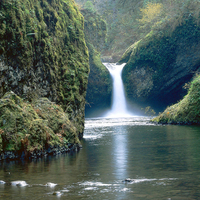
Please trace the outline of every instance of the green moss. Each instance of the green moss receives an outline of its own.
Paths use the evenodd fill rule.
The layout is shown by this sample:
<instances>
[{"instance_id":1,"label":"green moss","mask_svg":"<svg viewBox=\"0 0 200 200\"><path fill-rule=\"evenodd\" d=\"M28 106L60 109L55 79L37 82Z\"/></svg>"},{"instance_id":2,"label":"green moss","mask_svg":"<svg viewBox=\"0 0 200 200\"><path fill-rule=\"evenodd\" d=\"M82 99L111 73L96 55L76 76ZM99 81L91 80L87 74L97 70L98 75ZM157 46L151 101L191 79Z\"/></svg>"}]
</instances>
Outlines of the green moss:
<instances>
[{"instance_id":1,"label":"green moss","mask_svg":"<svg viewBox=\"0 0 200 200\"><path fill-rule=\"evenodd\" d=\"M169 90L163 81L164 78L165 82L170 82L169 77L171 77L170 72L175 75L175 70L184 70L184 77L179 76L183 79L177 81L177 87L180 92L184 82L191 79L192 75L188 73L186 76L185 68L186 64L192 70L196 70L198 65L198 60L193 61L192 55L188 56L188 60L184 62L179 60L181 55L183 58L183 53L182 49L193 48L199 43L200 33L200 26L196 23L196 19L187 16L184 18L184 22L173 30L170 29L170 24L160 28L160 29L151 31L146 37L130 46L124 54L119 63L127 62L122 74L125 88L126 94L129 100L135 99L137 101L154 101L160 99L166 104L165 98L166 100L167 95L163 85ZM149 78L150 85L148 82L142 83L141 80L145 78ZM178 94L175 101L181 96ZM166 97L161 97L164 93ZM141 82L142 86L141 88L139 84ZM144 73L142 75L142 69ZM179 77L173 77L175 79ZM189 52L187 50L187 55ZM184 78L187 80L183 80Z\"/></svg>"},{"instance_id":2,"label":"green moss","mask_svg":"<svg viewBox=\"0 0 200 200\"><path fill-rule=\"evenodd\" d=\"M4 66L0 70L0 81L2 85L0 96L1 98L7 91L12 91L31 102L39 97L46 97L61 105L64 111L71 110L69 118L77 127L77 135L82 134L83 130L83 123L79 124L75 121L84 121L84 109L85 99L89 69L89 57L87 48L85 42L83 28L83 17L78 10L73 0L54 0L50 1L44 0L38 0L34 1L26 0L8 1L2 0L0 6L0 63ZM66 73L74 69L74 77L83 77L79 78L66 77ZM76 99L81 99L82 102L76 106ZM74 85L80 88L79 90L72 89ZM8 71L6 66L10 66ZM71 98L72 94L76 98Z\"/></svg>"},{"instance_id":3,"label":"green moss","mask_svg":"<svg viewBox=\"0 0 200 200\"><path fill-rule=\"evenodd\" d=\"M131 55L133 55L139 46L139 45L141 41L142 40L140 40L136 42L127 49L120 59L119 62L119 63L123 64L121 63L125 63L129 61Z\"/></svg>"},{"instance_id":4,"label":"green moss","mask_svg":"<svg viewBox=\"0 0 200 200\"><path fill-rule=\"evenodd\" d=\"M107 33L107 29L105 21L102 18L98 13L94 12L89 9L82 9L81 11L85 19L85 31L84 29L85 34L86 42L89 52L90 75L89 75L87 91L86 100L87 101L86 108L86 114L91 111L97 108L101 108L110 105L111 95L111 78L108 71L102 63L101 60L101 52L106 42ZM79 80L80 79L82 84L86 84L83 76L79 76Z\"/></svg>"},{"instance_id":5,"label":"green moss","mask_svg":"<svg viewBox=\"0 0 200 200\"><path fill-rule=\"evenodd\" d=\"M191 85L187 95L178 103L173 105L169 107L161 114L157 117L152 120L154 122L166 124L166 123L173 124L199 124L200 122L200 76L197 76L191 83Z\"/></svg>"},{"instance_id":6,"label":"green moss","mask_svg":"<svg viewBox=\"0 0 200 200\"><path fill-rule=\"evenodd\" d=\"M88 85L86 99L87 100L86 111L99 108L104 108L110 106L111 102L112 80L108 71L104 65L102 63L100 57L100 53L96 51L92 44L87 43L89 51L90 59L90 64L91 68L89 77L88 81Z\"/></svg>"},{"instance_id":7,"label":"green moss","mask_svg":"<svg viewBox=\"0 0 200 200\"><path fill-rule=\"evenodd\" d=\"M40 150L55 146L65 146L69 143L75 144L80 143L79 139L76 133L77 130L74 124L70 121L68 116L59 105L51 102L46 98L42 98L38 100L31 104L25 102L19 97L12 92L10 93L6 93L0 101L0 127L1 141L0 139L2 149L0 150L6 151L10 150L15 151L23 151L30 152L34 150Z\"/></svg>"}]
</instances>

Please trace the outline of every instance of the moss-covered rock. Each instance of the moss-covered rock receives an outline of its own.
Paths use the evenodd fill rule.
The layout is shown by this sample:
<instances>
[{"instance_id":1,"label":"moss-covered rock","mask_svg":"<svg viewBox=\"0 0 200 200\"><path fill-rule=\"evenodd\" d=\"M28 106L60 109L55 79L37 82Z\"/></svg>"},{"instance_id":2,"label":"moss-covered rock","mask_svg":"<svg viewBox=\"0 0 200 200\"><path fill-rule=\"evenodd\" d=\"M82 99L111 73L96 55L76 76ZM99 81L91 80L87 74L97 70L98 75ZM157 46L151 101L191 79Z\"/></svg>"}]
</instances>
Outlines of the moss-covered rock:
<instances>
[{"instance_id":1,"label":"moss-covered rock","mask_svg":"<svg viewBox=\"0 0 200 200\"><path fill-rule=\"evenodd\" d=\"M154 122L165 124L200 124L200 75L191 82L191 85L187 95L179 102L169 107L161 114L157 117L152 120Z\"/></svg>"},{"instance_id":2,"label":"moss-covered rock","mask_svg":"<svg viewBox=\"0 0 200 200\"><path fill-rule=\"evenodd\" d=\"M30 0L2 0L0 4L0 98L8 91L13 91L18 95L32 102L41 97L46 97L50 100L55 102L60 105L68 115L69 120L75 125L77 135L82 136L84 125L84 120L85 100L89 69L89 60L88 51L85 42L83 29L84 25L83 17L77 8L73 0L38 0L34 1Z\"/></svg>"},{"instance_id":3,"label":"moss-covered rock","mask_svg":"<svg viewBox=\"0 0 200 200\"><path fill-rule=\"evenodd\" d=\"M84 18L84 30L86 42L92 44L97 51L100 52L105 48L107 37L107 25L105 21L97 12L89 10L90 9L81 9L81 13L83 14Z\"/></svg>"},{"instance_id":4,"label":"moss-covered rock","mask_svg":"<svg viewBox=\"0 0 200 200\"><path fill-rule=\"evenodd\" d=\"M84 33L85 33L86 42L89 52L89 56L90 72L88 82L87 92L86 99L87 102L86 107L86 116L92 116L90 115L98 110L96 109L101 110L105 109L109 107L111 103L111 89L112 81L109 73L106 67L102 64L101 59L101 52L105 44L106 40L107 30L105 22L99 14L90 10L86 9L80 9L84 17L85 21L84 23L85 25Z\"/></svg>"},{"instance_id":5,"label":"moss-covered rock","mask_svg":"<svg viewBox=\"0 0 200 200\"><path fill-rule=\"evenodd\" d=\"M124 68L123 73L123 79L127 96L130 101L142 102L152 106L155 108L161 107L165 107L170 104L174 103L181 99L185 95L187 91L183 89L184 84L190 81L194 74L194 72L198 70L200 66L200 27L195 19L191 16L186 15L182 24L178 26L173 30L170 29L171 22L160 29L151 31L145 38L132 45L125 53L119 62L127 62L127 64Z\"/></svg>"},{"instance_id":6,"label":"moss-covered rock","mask_svg":"<svg viewBox=\"0 0 200 200\"><path fill-rule=\"evenodd\" d=\"M110 107L111 103L112 81L111 77L107 69L102 63L100 57L100 52L96 51L94 47L88 43L88 46L90 58L90 72L88 81L88 85L86 97L86 102L87 100L86 107L86 116L95 116L95 112L98 110L104 112L102 111ZM94 115L89 115L93 113Z\"/></svg>"},{"instance_id":7,"label":"moss-covered rock","mask_svg":"<svg viewBox=\"0 0 200 200\"><path fill-rule=\"evenodd\" d=\"M79 144L80 142L78 137L76 133L76 128L74 124L69 120L68 114L64 112L61 106L49 101L47 98L41 98L34 102L35 103L30 103L22 100L19 96L12 92L7 92L0 100L0 132L2 140L1 142L1 151L17 151L21 156L23 152L28 156L31 152L38 151L43 151L49 148L57 147L63 147L68 148L68 144Z\"/></svg>"}]
</instances>

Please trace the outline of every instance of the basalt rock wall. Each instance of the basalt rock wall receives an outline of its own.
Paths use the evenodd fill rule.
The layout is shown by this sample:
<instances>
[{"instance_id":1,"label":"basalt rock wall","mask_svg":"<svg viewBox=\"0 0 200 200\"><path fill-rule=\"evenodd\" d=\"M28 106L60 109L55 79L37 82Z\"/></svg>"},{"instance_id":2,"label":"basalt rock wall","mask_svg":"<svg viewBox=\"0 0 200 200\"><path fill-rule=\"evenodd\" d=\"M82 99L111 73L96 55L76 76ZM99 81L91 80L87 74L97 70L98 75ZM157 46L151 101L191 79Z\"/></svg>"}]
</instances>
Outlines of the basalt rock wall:
<instances>
[{"instance_id":1,"label":"basalt rock wall","mask_svg":"<svg viewBox=\"0 0 200 200\"><path fill-rule=\"evenodd\" d=\"M158 31L152 31L143 39L132 45L125 53L119 62L128 62L123 71L123 78L127 97L131 101L141 102L147 105L150 105L161 110L168 105L175 103L183 97L188 92L182 87L198 72L200 65L200 27L192 17L186 17L181 25L177 26L173 31L170 30L170 26Z\"/></svg>"},{"instance_id":2,"label":"basalt rock wall","mask_svg":"<svg viewBox=\"0 0 200 200\"><path fill-rule=\"evenodd\" d=\"M77 8L74 0L3 0L0 3L0 98L7 92L12 91L18 96L31 103L36 102L39 98L44 97L60 105L74 127L77 137L81 138L83 133L84 123L85 100L89 69L89 59L88 50L85 43L84 32L84 22L83 17ZM1 128L3 132L6 124L1 124Z\"/></svg>"},{"instance_id":3,"label":"basalt rock wall","mask_svg":"<svg viewBox=\"0 0 200 200\"><path fill-rule=\"evenodd\" d=\"M194 78L194 80L190 83L190 87L186 96L179 102L169 107L167 107L165 111L151 121L154 122L164 124L178 124L185 125L200 124L200 100L199 95L200 97L200 76L198 76Z\"/></svg>"},{"instance_id":4,"label":"basalt rock wall","mask_svg":"<svg viewBox=\"0 0 200 200\"><path fill-rule=\"evenodd\" d=\"M81 13L83 14L85 21L84 20L85 28L84 30L86 42L89 52L89 56L90 72L88 81L88 85L86 99L87 103L86 104L86 116L98 116L100 111L102 112L111 105L111 99L112 81L111 77L106 67L102 64L101 59L101 52L105 45L107 36L107 27L105 22L100 15L96 12L86 9L81 9ZM98 113L97 115L97 111L99 111Z\"/></svg>"}]
</instances>

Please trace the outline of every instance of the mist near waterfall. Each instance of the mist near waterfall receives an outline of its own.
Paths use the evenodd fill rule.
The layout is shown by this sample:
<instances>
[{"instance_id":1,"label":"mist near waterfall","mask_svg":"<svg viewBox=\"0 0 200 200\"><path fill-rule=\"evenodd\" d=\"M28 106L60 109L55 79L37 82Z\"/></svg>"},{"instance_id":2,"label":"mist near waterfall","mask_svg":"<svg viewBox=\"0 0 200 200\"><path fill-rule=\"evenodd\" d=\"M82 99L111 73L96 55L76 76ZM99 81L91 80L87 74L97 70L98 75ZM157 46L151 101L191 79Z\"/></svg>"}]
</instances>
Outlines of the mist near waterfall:
<instances>
[{"instance_id":1,"label":"mist near waterfall","mask_svg":"<svg viewBox=\"0 0 200 200\"><path fill-rule=\"evenodd\" d=\"M130 112L127 107L127 104L124 89L122 78L122 71L126 63L120 64L122 65L118 65L115 63L103 63L104 65L109 71L113 81L113 87L112 102L111 109L104 114L103 117L113 118L128 117L136 116L135 114Z\"/></svg>"}]
</instances>

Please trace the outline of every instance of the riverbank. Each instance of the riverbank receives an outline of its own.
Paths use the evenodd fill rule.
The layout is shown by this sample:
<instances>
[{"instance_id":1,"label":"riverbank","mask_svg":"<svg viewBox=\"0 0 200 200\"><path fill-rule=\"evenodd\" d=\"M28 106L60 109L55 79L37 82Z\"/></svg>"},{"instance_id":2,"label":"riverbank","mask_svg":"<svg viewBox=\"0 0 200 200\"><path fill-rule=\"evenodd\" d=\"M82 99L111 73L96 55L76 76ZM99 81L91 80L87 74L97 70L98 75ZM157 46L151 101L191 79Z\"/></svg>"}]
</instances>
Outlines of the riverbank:
<instances>
[{"instance_id":1,"label":"riverbank","mask_svg":"<svg viewBox=\"0 0 200 200\"><path fill-rule=\"evenodd\" d=\"M28 159L26 160L36 159L49 156L51 155L55 156L56 155L67 153L75 151L79 151L82 147L82 145L80 144L68 144L69 146L69 148L63 147L49 147L48 149L42 150L37 150L33 152L29 152L26 156L24 152L14 151L9 151L1 152L0 155L0 161L10 161L22 159L20 160Z\"/></svg>"},{"instance_id":2,"label":"riverbank","mask_svg":"<svg viewBox=\"0 0 200 200\"><path fill-rule=\"evenodd\" d=\"M191 125L195 125L193 124L199 125L200 123L200 77L198 74L189 85L188 83L189 87L188 94L179 102L169 107L162 113L151 121L154 122L161 124L172 124Z\"/></svg>"},{"instance_id":3,"label":"riverbank","mask_svg":"<svg viewBox=\"0 0 200 200\"><path fill-rule=\"evenodd\" d=\"M12 92L7 92L0 101L0 160L14 159L35 158L45 156L51 154L57 154L70 151L71 150L75 150L81 147L80 141L78 136L81 135L78 131L73 122L68 119L68 114L63 111L62 107L50 101L46 98L41 98L34 101L30 103L30 102L25 101L14 93Z\"/></svg>"}]
</instances>

